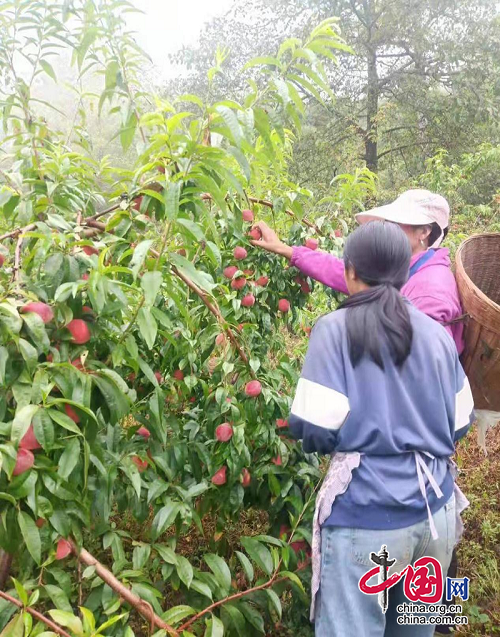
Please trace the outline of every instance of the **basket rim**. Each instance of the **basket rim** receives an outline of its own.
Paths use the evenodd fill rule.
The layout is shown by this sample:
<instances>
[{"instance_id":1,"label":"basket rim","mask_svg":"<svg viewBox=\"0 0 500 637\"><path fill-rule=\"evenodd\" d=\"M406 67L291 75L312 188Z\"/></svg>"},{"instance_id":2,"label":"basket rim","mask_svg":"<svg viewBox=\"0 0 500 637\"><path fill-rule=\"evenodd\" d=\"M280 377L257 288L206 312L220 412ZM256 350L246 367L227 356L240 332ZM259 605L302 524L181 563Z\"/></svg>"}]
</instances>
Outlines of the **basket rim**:
<instances>
[{"instance_id":1,"label":"basket rim","mask_svg":"<svg viewBox=\"0 0 500 637\"><path fill-rule=\"evenodd\" d=\"M481 233L470 236L462 242L456 252L455 259L457 269L460 269L461 276L469 282L474 288L475 293L479 298L493 309L500 312L500 305L488 297L472 280L465 269L462 259L462 254L466 245L473 242L474 240L482 238L494 238L500 241L500 233Z\"/></svg>"}]
</instances>

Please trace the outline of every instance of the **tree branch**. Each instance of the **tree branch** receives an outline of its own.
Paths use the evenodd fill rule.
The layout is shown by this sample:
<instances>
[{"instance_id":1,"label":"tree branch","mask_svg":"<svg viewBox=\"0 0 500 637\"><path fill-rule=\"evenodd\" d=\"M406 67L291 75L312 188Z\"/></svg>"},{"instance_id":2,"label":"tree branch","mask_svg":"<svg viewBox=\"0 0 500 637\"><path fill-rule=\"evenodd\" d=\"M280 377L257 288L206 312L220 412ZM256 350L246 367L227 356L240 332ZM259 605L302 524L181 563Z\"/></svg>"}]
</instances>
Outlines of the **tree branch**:
<instances>
[{"instance_id":1,"label":"tree branch","mask_svg":"<svg viewBox=\"0 0 500 637\"><path fill-rule=\"evenodd\" d=\"M80 561L88 566L93 566L97 575L125 601L134 608L138 613L157 627L166 630L168 634L174 637L179 637L179 633L157 615L152 608L151 605L136 595L125 585L118 580L106 567L87 551L83 547L79 549L73 540L69 540L74 553Z\"/></svg>"},{"instance_id":2,"label":"tree branch","mask_svg":"<svg viewBox=\"0 0 500 637\"><path fill-rule=\"evenodd\" d=\"M0 598L2 598L28 613L33 617L39 621L43 623L53 631L62 637L71 637L71 635L64 630L64 629L42 614L34 609L30 607L25 607L20 601L9 595L1 591L0 592Z\"/></svg>"}]
</instances>

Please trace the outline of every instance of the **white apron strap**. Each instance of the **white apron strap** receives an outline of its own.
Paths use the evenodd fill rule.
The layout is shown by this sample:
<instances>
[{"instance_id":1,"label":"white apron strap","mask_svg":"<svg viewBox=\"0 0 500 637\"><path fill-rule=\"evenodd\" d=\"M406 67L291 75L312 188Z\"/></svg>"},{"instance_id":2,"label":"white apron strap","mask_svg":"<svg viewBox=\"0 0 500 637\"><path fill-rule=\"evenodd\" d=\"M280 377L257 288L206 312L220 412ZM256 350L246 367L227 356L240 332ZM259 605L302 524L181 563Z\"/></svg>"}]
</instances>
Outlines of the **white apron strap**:
<instances>
[{"instance_id":1,"label":"white apron strap","mask_svg":"<svg viewBox=\"0 0 500 637\"><path fill-rule=\"evenodd\" d=\"M432 538L435 540L438 539L438 535L430 508L427 496L424 474L427 478L430 485L438 498L443 497L443 494L426 463L419 452L414 452L419 486L426 505ZM430 454L425 454L432 458Z\"/></svg>"}]
</instances>

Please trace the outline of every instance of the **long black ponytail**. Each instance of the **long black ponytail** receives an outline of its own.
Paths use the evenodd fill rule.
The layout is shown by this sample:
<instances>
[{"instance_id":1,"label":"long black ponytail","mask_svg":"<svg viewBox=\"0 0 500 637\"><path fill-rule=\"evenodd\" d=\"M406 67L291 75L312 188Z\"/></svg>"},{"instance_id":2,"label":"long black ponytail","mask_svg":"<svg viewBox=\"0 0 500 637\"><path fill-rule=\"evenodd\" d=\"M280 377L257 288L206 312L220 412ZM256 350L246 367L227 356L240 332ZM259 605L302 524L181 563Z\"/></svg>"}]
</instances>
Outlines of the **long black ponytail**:
<instances>
[{"instance_id":1,"label":"long black ponytail","mask_svg":"<svg viewBox=\"0 0 500 637\"><path fill-rule=\"evenodd\" d=\"M351 362L355 367L364 356L371 359L383 370L384 366L381 349L385 342L388 346L391 358L397 366L401 366L410 354L413 335L413 331L407 305L399 291L408 279L411 256L411 249L408 239L403 231L397 224L381 221L373 221L361 226L347 238L344 253L345 269L353 269L357 277L371 288L353 295L345 300L340 307L348 310L346 320Z\"/></svg>"}]
</instances>

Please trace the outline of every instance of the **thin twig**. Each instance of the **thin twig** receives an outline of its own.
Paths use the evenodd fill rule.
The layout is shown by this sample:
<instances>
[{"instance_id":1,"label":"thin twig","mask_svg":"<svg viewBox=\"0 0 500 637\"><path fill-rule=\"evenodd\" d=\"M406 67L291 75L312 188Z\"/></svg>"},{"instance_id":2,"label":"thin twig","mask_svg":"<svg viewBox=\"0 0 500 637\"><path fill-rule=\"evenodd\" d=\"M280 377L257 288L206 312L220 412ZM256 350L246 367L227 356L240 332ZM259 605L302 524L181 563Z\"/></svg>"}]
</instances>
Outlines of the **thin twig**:
<instances>
[{"instance_id":1,"label":"thin twig","mask_svg":"<svg viewBox=\"0 0 500 637\"><path fill-rule=\"evenodd\" d=\"M156 614L150 604L136 595L125 585L121 582L100 562L84 548L78 548L74 541L70 540L73 552L82 563L88 566L93 566L97 575L126 602L134 608L145 618L153 623L158 628L166 630L168 634L174 637L179 637L179 633Z\"/></svg>"},{"instance_id":2,"label":"thin twig","mask_svg":"<svg viewBox=\"0 0 500 637\"><path fill-rule=\"evenodd\" d=\"M3 241L10 238L14 238L21 233L24 234L31 231L36 229L36 224L32 223L24 227L19 227L1 236L0 237L0 241Z\"/></svg>"},{"instance_id":3,"label":"thin twig","mask_svg":"<svg viewBox=\"0 0 500 637\"><path fill-rule=\"evenodd\" d=\"M19 234L15 250L15 255L14 266L12 276L13 281L18 281L20 272L21 250L22 245L24 237L24 234Z\"/></svg>"},{"instance_id":4,"label":"thin twig","mask_svg":"<svg viewBox=\"0 0 500 637\"><path fill-rule=\"evenodd\" d=\"M42 614L34 609L30 607L25 607L20 601L9 595L5 593L0 591L0 598L2 598L28 613L33 616L36 620L43 622L47 626L54 632L58 634L62 637L71 637L71 635L64 630L64 629Z\"/></svg>"}]
</instances>

